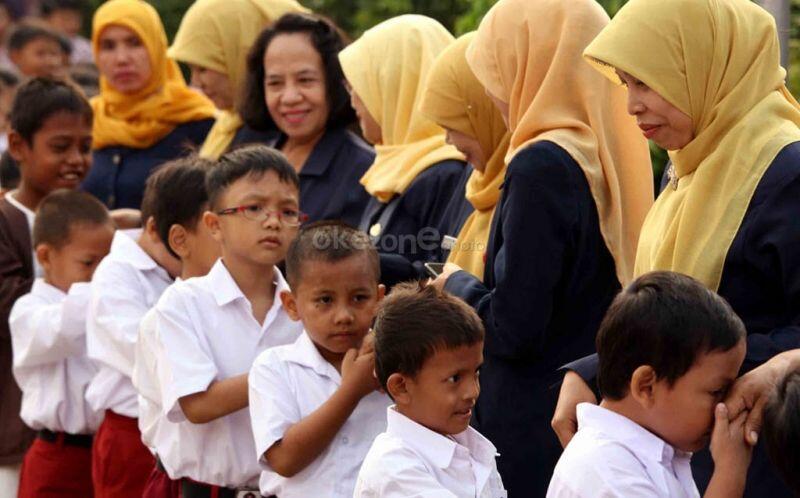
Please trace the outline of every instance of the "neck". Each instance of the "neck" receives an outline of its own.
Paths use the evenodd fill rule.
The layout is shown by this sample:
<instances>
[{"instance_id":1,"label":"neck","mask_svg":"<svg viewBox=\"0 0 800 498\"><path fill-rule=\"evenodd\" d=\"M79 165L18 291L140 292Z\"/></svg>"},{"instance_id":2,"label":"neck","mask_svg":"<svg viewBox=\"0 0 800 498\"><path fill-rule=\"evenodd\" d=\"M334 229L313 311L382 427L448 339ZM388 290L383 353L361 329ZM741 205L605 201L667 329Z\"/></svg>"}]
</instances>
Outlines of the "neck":
<instances>
[{"instance_id":1,"label":"neck","mask_svg":"<svg viewBox=\"0 0 800 498\"><path fill-rule=\"evenodd\" d=\"M11 195L20 203L24 206L35 212L44 196L28 188L24 181L22 181L16 190L12 191Z\"/></svg>"},{"instance_id":2,"label":"neck","mask_svg":"<svg viewBox=\"0 0 800 498\"><path fill-rule=\"evenodd\" d=\"M251 303L265 297L273 297L275 293L274 274L274 265L258 265L242 261L238 258L223 254L223 262L228 271L239 288Z\"/></svg>"},{"instance_id":3,"label":"neck","mask_svg":"<svg viewBox=\"0 0 800 498\"><path fill-rule=\"evenodd\" d=\"M324 131L312 137L293 137L287 136L286 141L281 148L282 151L297 172L301 171L306 161L324 133Z\"/></svg>"},{"instance_id":4,"label":"neck","mask_svg":"<svg viewBox=\"0 0 800 498\"><path fill-rule=\"evenodd\" d=\"M602 399L600 406L610 411L614 412L627 418L652 433L661 438L661 436L651 429L647 415L639 404L629 396L619 400L612 400Z\"/></svg>"},{"instance_id":5,"label":"neck","mask_svg":"<svg viewBox=\"0 0 800 498\"><path fill-rule=\"evenodd\" d=\"M191 260L183 259L181 262L181 272L180 277L182 280L186 280L190 278L199 277L206 275L208 273L207 268L204 268L199 265L194 264Z\"/></svg>"}]
</instances>

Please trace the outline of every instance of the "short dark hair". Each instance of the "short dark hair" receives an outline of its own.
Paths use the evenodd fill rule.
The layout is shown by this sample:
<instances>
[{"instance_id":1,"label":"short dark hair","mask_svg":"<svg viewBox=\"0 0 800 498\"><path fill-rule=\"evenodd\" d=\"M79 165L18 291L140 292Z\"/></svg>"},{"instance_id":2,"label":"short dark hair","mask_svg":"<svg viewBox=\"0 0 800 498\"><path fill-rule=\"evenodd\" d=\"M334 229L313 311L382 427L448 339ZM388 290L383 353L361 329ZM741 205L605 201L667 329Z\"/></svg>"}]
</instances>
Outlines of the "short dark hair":
<instances>
[{"instance_id":1,"label":"short dark hair","mask_svg":"<svg viewBox=\"0 0 800 498\"><path fill-rule=\"evenodd\" d=\"M0 90L4 91L7 88L12 87L16 87L20 82L20 78L14 73L6 69L0 68Z\"/></svg>"},{"instance_id":2,"label":"short dark hair","mask_svg":"<svg viewBox=\"0 0 800 498\"><path fill-rule=\"evenodd\" d=\"M794 495L800 497L800 475L798 471L800 467L800 419L800 369L786 375L771 394L764 409L763 419L762 436L768 456L784 480L788 484Z\"/></svg>"},{"instance_id":3,"label":"short dark hair","mask_svg":"<svg viewBox=\"0 0 800 498\"><path fill-rule=\"evenodd\" d=\"M346 37L334 23L326 18L318 15L299 13L289 13L278 19L274 24L263 31L252 45L247 58L247 73L239 112L245 122L251 127L257 130L273 130L278 129L265 104L264 77L265 79L264 55L269 45L276 36L283 34L303 33L308 34L313 45L321 57L325 74L327 99L329 105L328 128L345 127L355 122L356 116L350 104L349 96L343 82L344 74L337 55L346 46Z\"/></svg>"},{"instance_id":4,"label":"short dark hair","mask_svg":"<svg viewBox=\"0 0 800 498\"><path fill-rule=\"evenodd\" d=\"M0 157L0 187L5 190L11 190L18 187L21 177L19 166L7 149Z\"/></svg>"},{"instance_id":5,"label":"short dark hair","mask_svg":"<svg viewBox=\"0 0 800 498\"><path fill-rule=\"evenodd\" d=\"M33 227L33 234L32 241L34 247L43 244L48 244L59 249L69 242L72 227L79 225L96 225L111 224L111 219L108 211L102 203L90 194L81 191L66 189L58 189L48 194L38 206Z\"/></svg>"},{"instance_id":6,"label":"short dark hair","mask_svg":"<svg viewBox=\"0 0 800 498\"><path fill-rule=\"evenodd\" d=\"M29 44L38 39L45 38L57 43L61 49L67 54L71 54L71 43L58 33L39 23L35 22L24 22L15 27L8 39L8 48L9 52L21 50Z\"/></svg>"},{"instance_id":7,"label":"short dark hair","mask_svg":"<svg viewBox=\"0 0 800 498\"><path fill-rule=\"evenodd\" d=\"M84 9L86 6L86 2L82 0L41 0L40 5L40 11L43 16L47 17L59 10L68 10L83 13Z\"/></svg>"},{"instance_id":8,"label":"short dark hair","mask_svg":"<svg viewBox=\"0 0 800 498\"><path fill-rule=\"evenodd\" d=\"M160 239L173 256L180 259L169 244L169 230L174 225L181 225L193 232L196 224L207 207L208 199L205 182L207 172L214 163L196 156L190 156L165 163L160 167L147 179L142 205L143 221L145 211L154 218L156 228Z\"/></svg>"},{"instance_id":9,"label":"short dark hair","mask_svg":"<svg viewBox=\"0 0 800 498\"><path fill-rule=\"evenodd\" d=\"M658 271L646 274L638 278L616 296L602 322L596 340L599 361L598 384L603 398L618 400L626 397L633 373L639 366L648 365L654 369L658 379L664 379L671 385L689 370L701 354L732 349L745 337L746 331L742 322L724 299L691 277L673 272Z\"/></svg>"},{"instance_id":10,"label":"short dark hair","mask_svg":"<svg viewBox=\"0 0 800 498\"><path fill-rule=\"evenodd\" d=\"M208 175L206 183L210 206L214 209L218 208L218 202L226 189L237 180L243 177L253 175L260 178L264 174L271 171L275 172L281 181L299 189L299 178L295 170L281 152L263 145L250 145L229 152L221 156L217 164Z\"/></svg>"},{"instance_id":11,"label":"short dark hair","mask_svg":"<svg viewBox=\"0 0 800 498\"><path fill-rule=\"evenodd\" d=\"M304 264L309 261L322 261L333 263L358 255L365 255L369 262L369 266L375 278L376 286L380 281L380 263L378 253L367 234L340 221L320 221L308 225L302 228L295 239L291 243L286 256L286 277L291 289L297 288L302 280Z\"/></svg>"},{"instance_id":12,"label":"short dark hair","mask_svg":"<svg viewBox=\"0 0 800 498\"><path fill-rule=\"evenodd\" d=\"M385 390L389 376L396 372L413 377L422 369L424 364L437 350L471 346L484 340L484 327L481 320L470 306L448 293L417 281L398 284L380 306L374 326L375 336L375 369L377 377Z\"/></svg>"},{"instance_id":13,"label":"short dark hair","mask_svg":"<svg viewBox=\"0 0 800 498\"><path fill-rule=\"evenodd\" d=\"M69 83L46 78L34 78L21 86L18 90L13 103L9 118L11 128L30 144L34 136L44 124L47 119L53 115L62 112L81 115L91 125L93 117L93 112L91 106L79 89Z\"/></svg>"}]
</instances>

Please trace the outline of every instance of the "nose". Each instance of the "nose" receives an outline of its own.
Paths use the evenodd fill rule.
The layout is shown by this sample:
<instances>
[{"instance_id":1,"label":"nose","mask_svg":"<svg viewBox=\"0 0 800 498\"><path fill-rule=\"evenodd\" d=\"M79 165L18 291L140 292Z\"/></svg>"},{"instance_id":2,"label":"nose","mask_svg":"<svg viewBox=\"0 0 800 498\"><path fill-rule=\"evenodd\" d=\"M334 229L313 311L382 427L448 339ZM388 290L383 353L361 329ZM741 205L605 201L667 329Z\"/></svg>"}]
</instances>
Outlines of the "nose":
<instances>
[{"instance_id":1,"label":"nose","mask_svg":"<svg viewBox=\"0 0 800 498\"><path fill-rule=\"evenodd\" d=\"M627 105L627 111L629 115L635 116L639 115L645 112L646 108L640 96L636 90L629 87L627 91L628 92Z\"/></svg>"},{"instance_id":2,"label":"nose","mask_svg":"<svg viewBox=\"0 0 800 498\"><path fill-rule=\"evenodd\" d=\"M280 216L280 211L272 211L265 209L265 217L262 222L262 225L266 228L271 229L276 231L280 230L281 225Z\"/></svg>"},{"instance_id":3,"label":"nose","mask_svg":"<svg viewBox=\"0 0 800 498\"><path fill-rule=\"evenodd\" d=\"M191 68L190 83L191 86L197 88L202 89L202 83L201 72L199 68L193 67Z\"/></svg>"},{"instance_id":4,"label":"nose","mask_svg":"<svg viewBox=\"0 0 800 498\"><path fill-rule=\"evenodd\" d=\"M476 401L479 395L480 391L480 386L479 377L476 375L473 380L473 382L465 383L466 385L464 392L464 399L472 402Z\"/></svg>"},{"instance_id":5,"label":"nose","mask_svg":"<svg viewBox=\"0 0 800 498\"><path fill-rule=\"evenodd\" d=\"M295 84L289 82L284 89L281 95L281 99L282 103L286 105L290 105L295 104L302 101L302 94Z\"/></svg>"},{"instance_id":6,"label":"nose","mask_svg":"<svg viewBox=\"0 0 800 498\"><path fill-rule=\"evenodd\" d=\"M337 310L335 316L335 324L351 324L354 320L354 315L351 309L347 306L340 306Z\"/></svg>"}]
</instances>

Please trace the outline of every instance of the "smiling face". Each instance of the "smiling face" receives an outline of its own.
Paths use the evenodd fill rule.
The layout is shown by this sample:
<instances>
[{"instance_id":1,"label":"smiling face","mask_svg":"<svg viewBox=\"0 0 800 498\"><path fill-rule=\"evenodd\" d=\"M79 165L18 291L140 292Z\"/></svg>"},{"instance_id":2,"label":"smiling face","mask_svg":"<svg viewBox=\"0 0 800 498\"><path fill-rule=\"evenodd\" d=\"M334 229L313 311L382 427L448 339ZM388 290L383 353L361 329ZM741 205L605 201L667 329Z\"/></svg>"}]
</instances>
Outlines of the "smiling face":
<instances>
[{"instance_id":1,"label":"smiling face","mask_svg":"<svg viewBox=\"0 0 800 498\"><path fill-rule=\"evenodd\" d=\"M190 65L191 75L191 85L198 89L212 101L218 109L226 110L232 108L234 103L234 89L230 79L226 74L210 69L195 65Z\"/></svg>"},{"instance_id":2,"label":"smiling face","mask_svg":"<svg viewBox=\"0 0 800 498\"><path fill-rule=\"evenodd\" d=\"M69 227L69 237L66 243L60 247L55 247L48 244L40 244L36 249L36 255L43 268L46 282L67 293L72 284L80 282L89 282L98 264L109 253L114 233L114 228L111 223L103 224L92 224L80 223Z\"/></svg>"},{"instance_id":3,"label":"smiling face","mask_svg":"<svg viewBox=\"0 0 800 498\"><path fill-rule=\"evenodd\" d=\"M112 87L123 94L134 94L143 89L148 83L152 75L152 68L148 52L143 42L134 31L124 26L110 25L101 32L98 43L97 64L99 71Z\"/></svg>"}]
</instances>

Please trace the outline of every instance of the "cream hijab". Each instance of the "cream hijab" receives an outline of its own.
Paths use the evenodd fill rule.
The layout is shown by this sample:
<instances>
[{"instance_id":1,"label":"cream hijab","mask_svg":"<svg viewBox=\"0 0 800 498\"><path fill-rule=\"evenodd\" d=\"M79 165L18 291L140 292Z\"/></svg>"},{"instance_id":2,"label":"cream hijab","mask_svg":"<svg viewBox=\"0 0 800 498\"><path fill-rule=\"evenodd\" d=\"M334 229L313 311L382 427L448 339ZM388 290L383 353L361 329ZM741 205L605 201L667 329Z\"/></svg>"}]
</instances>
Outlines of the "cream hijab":
<instances>
[{"instance_id":1,"label":"cream hijab","mask_svg":"<svg viewBox=\"0 0 800 498\"><path fill-rule=\"evenodd\" d=\"M500 0L486 15L467 53L467 60L476 76L490 94L509 105L509 127L512 133L507 162L528 145L545 140L558 144L578 163L586 176L597 207L602 235L616 265L617 276L623 285L632 279L635 253L642 224L653 198L652 172L647 144L633 119L626 111L626 95L624 89L603 78L589 67L582 58L583 49L608 23L608 16L594 0Z\"/></svg>"}]
</instances>

